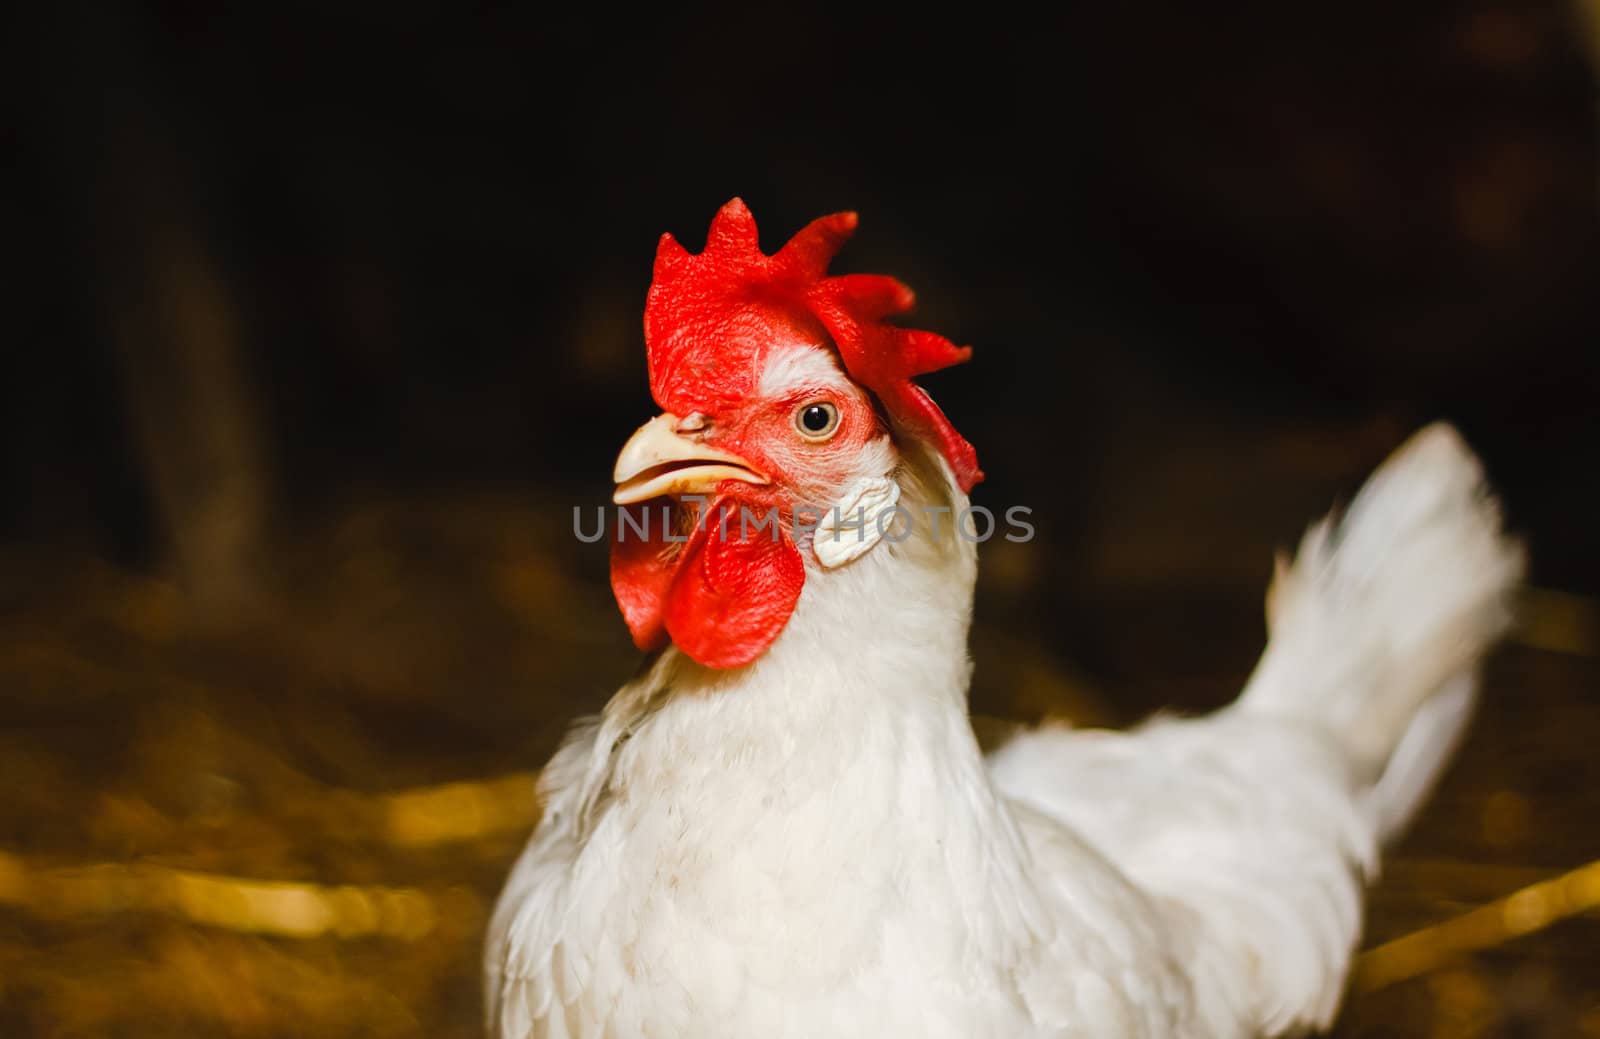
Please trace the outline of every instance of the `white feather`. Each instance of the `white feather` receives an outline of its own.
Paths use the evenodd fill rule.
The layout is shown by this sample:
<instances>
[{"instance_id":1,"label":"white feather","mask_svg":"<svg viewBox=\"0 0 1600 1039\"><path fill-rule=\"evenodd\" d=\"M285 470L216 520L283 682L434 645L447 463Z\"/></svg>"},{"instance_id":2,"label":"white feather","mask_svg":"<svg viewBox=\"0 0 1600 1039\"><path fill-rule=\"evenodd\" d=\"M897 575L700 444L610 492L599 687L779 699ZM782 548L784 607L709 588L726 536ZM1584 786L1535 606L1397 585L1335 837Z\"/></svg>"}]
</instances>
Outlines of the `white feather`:
<instances>
[{"instance_id":1,"label":"white feather","mask_svg":"<svg viewBox=\"0 0 1600 1039\"><path fill-rule=\"evenodd\" d=\"M545 771L546 815L507 884L490 927L486 963L491 1031L500 1037L764 1036L1259 1036L1323 1026L1334 1015L1360 924L1362 881L1374 866L1378 839L1415 806L1459 726L1444 704L1504 622L1499 604L1518 567L1478 489L1476 467L1457 441L1431 431L1384 468L1357 500L1338 535L1316 527L1272 593L1273 640L1241 703L1204 719L1159 719L1126 734L1049 728L1019 737L985 762L965 716L974 546L951 533L881 542L847 566L811 569L791 622L762 658L739 671L708 672L669 647L595 719L581 724ZM909 455L895 476L907 505L964 505L943 465L902 434Z\"/></svg>"}]
</instances>

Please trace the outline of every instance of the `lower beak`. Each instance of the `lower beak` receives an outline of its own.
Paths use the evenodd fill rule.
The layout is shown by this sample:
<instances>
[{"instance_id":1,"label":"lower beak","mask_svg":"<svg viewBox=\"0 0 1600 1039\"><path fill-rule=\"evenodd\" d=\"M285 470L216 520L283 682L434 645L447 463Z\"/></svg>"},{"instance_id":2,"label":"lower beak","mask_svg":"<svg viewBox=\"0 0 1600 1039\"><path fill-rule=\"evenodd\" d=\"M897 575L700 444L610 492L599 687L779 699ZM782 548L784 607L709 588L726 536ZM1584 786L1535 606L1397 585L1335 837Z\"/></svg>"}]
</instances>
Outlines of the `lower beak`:
<instances>
[{"instance_id":1,"label":"lower beak","mask_svg":"<svg viewBox=\"0 0 1600 1039\"><path fill-rule=\"evenodd\" d=\"M724 480L733 479L759 485L770 482L741 457L715 449L679 433L680 418L663 413L642 426L623 447L614 470L615 489L613 500L617 505L629 504L664 495L708 493Z\"/></svg>"}]
</instances>

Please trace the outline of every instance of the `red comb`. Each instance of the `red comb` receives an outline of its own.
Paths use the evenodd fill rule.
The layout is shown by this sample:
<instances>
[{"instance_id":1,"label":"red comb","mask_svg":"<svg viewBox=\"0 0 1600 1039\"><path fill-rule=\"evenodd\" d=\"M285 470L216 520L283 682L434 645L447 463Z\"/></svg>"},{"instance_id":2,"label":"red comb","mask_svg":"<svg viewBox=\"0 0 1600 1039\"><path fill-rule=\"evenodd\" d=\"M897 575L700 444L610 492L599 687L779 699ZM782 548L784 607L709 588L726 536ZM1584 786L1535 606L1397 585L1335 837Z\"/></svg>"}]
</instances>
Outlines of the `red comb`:
<instances>
[{"instance_id":1,"label":"red comb","mask_svg":"<svg viewBox=\"0 0 1600 1039\"><path fill-rule=\"evenodd\" d=\"M760 252L755 218L737 197L716 213L703 252L691 255L668 234L660 241L645 313L645 334L652 392L661 407L678 414L714 410L718 403L734 403L752 389L773 332L785 328L824 332L831 338L850 377L874 393L897 422L932 441L947 461L964 493L982 479L974 449L912 378L969 360L971 351L931 332L899 328L884 319L910 310L915 294L901 282L883 275L827 276L828 263L858 226L855 212L838 213L812 221L771 257Z\"/></svg>"}]
</instances>

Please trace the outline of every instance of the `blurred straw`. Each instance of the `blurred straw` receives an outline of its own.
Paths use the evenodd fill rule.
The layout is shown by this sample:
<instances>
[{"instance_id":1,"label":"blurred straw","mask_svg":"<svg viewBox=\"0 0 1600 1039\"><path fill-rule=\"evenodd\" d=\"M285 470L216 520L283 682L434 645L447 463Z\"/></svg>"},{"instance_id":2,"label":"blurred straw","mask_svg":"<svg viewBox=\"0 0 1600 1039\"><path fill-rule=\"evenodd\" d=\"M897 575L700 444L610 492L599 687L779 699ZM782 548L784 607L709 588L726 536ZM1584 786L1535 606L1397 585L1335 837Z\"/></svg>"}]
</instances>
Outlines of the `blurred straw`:
<instances>
[{"instance_id":1,"label":"blurred straw","mask_svg":"<svg viewBox=\"0 0 1600 1039\"><path fill-rule=\"evenodd\" d=\"M1600 860L1557 877L1521 888L1507 896L1433 926L1423 928L1361 954L1356 963L1352 987L1356 992L1370 992L1431 972L1464 953L1489 948L1545 928L1576 915L1600 908Z\"/></svg>"},{"instance_id":2,"label":"blurred straw","mask_svg":"<svg viewBox=\"0 0 1600 1039\"><path fill-rule=\"evenodd\" d=\"M239 932L297 938L333 935L343 938L378 936L413 942L432 933L440 919L475 920L481 908L478 897L462 886L434 895L415 888L362 885L329 885L241 878L148 864L37 867L12 854L0 852L0 903L16 905L44 917L92 915L116 912L153 912L173 915L198 924Z\"/></svg>"},{"instance_id":3,"label":"blurred straw","mask_svg":"<svg viewBox=\"0 0 1600 1039\"><path fill-rule=\"evenodd\" d=\"M1528 588L1520 604L1520 622L1512 637L1522 645L1532 648L1589 657L1600 657L1600 604L1590 598L1547 588Z\"/></svg>"},{"instance_id":4,"label":"blurred straw","mask_svg":"<svg viewBox=\"0 0 1600 1039\"><path fill-rule=\"evenodd\" d=\"M535 796L537 776L532 773L519 773L484 781L460 782L386 795L380 800L385 834L392 843L414 847L475 839L497 833L531 830L540 815Z\"/></svg>"}]
</instances>

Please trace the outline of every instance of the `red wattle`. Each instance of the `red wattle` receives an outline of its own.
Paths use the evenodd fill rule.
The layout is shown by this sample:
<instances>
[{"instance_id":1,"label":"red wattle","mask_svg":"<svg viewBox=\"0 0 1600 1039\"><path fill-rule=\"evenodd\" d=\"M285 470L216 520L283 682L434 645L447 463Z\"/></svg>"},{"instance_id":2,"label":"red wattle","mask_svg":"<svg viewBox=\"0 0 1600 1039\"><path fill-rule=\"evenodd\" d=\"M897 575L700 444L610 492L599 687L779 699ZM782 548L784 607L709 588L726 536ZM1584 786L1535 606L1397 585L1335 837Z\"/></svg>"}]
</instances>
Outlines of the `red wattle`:
<instances>
[{"instance_id":1,"label":"red wattle","mask_svg":"<svg viewBox=\"0 0 1600 1039\"><path fill-rule=\"evenodd\" d=\"M666 558L669 548L684 549L686 545L671 545L666 541L664 524L671 513L670 503L664 498L624 506L623 511L632 521L631 527L619 514L617 528L613 533L610 563L610 576L614 594L637 647L648 652L664 644L667 638L663 617L662 604L682 556Z\"/></svg>"},{"instance_id":2,"label":"red wattle","mask_svg":"<svg viewBox=\"0 0 1600 1039\"><path fill-rule=\"evenodd\" d=\"M661 525L661 501L647 503L653 523L647 540L621 528L612 551L612 587L638 647L652 650L670 637L684 653L703 665L721 669L741 666L755 660L780 634L797 604L804 582L804 564L797 548L780 526L775 538L771 526L742 532L736 505L726 499L718 501L678 554L665 558L670 548Z\"/></svg>"}]
</instances>

